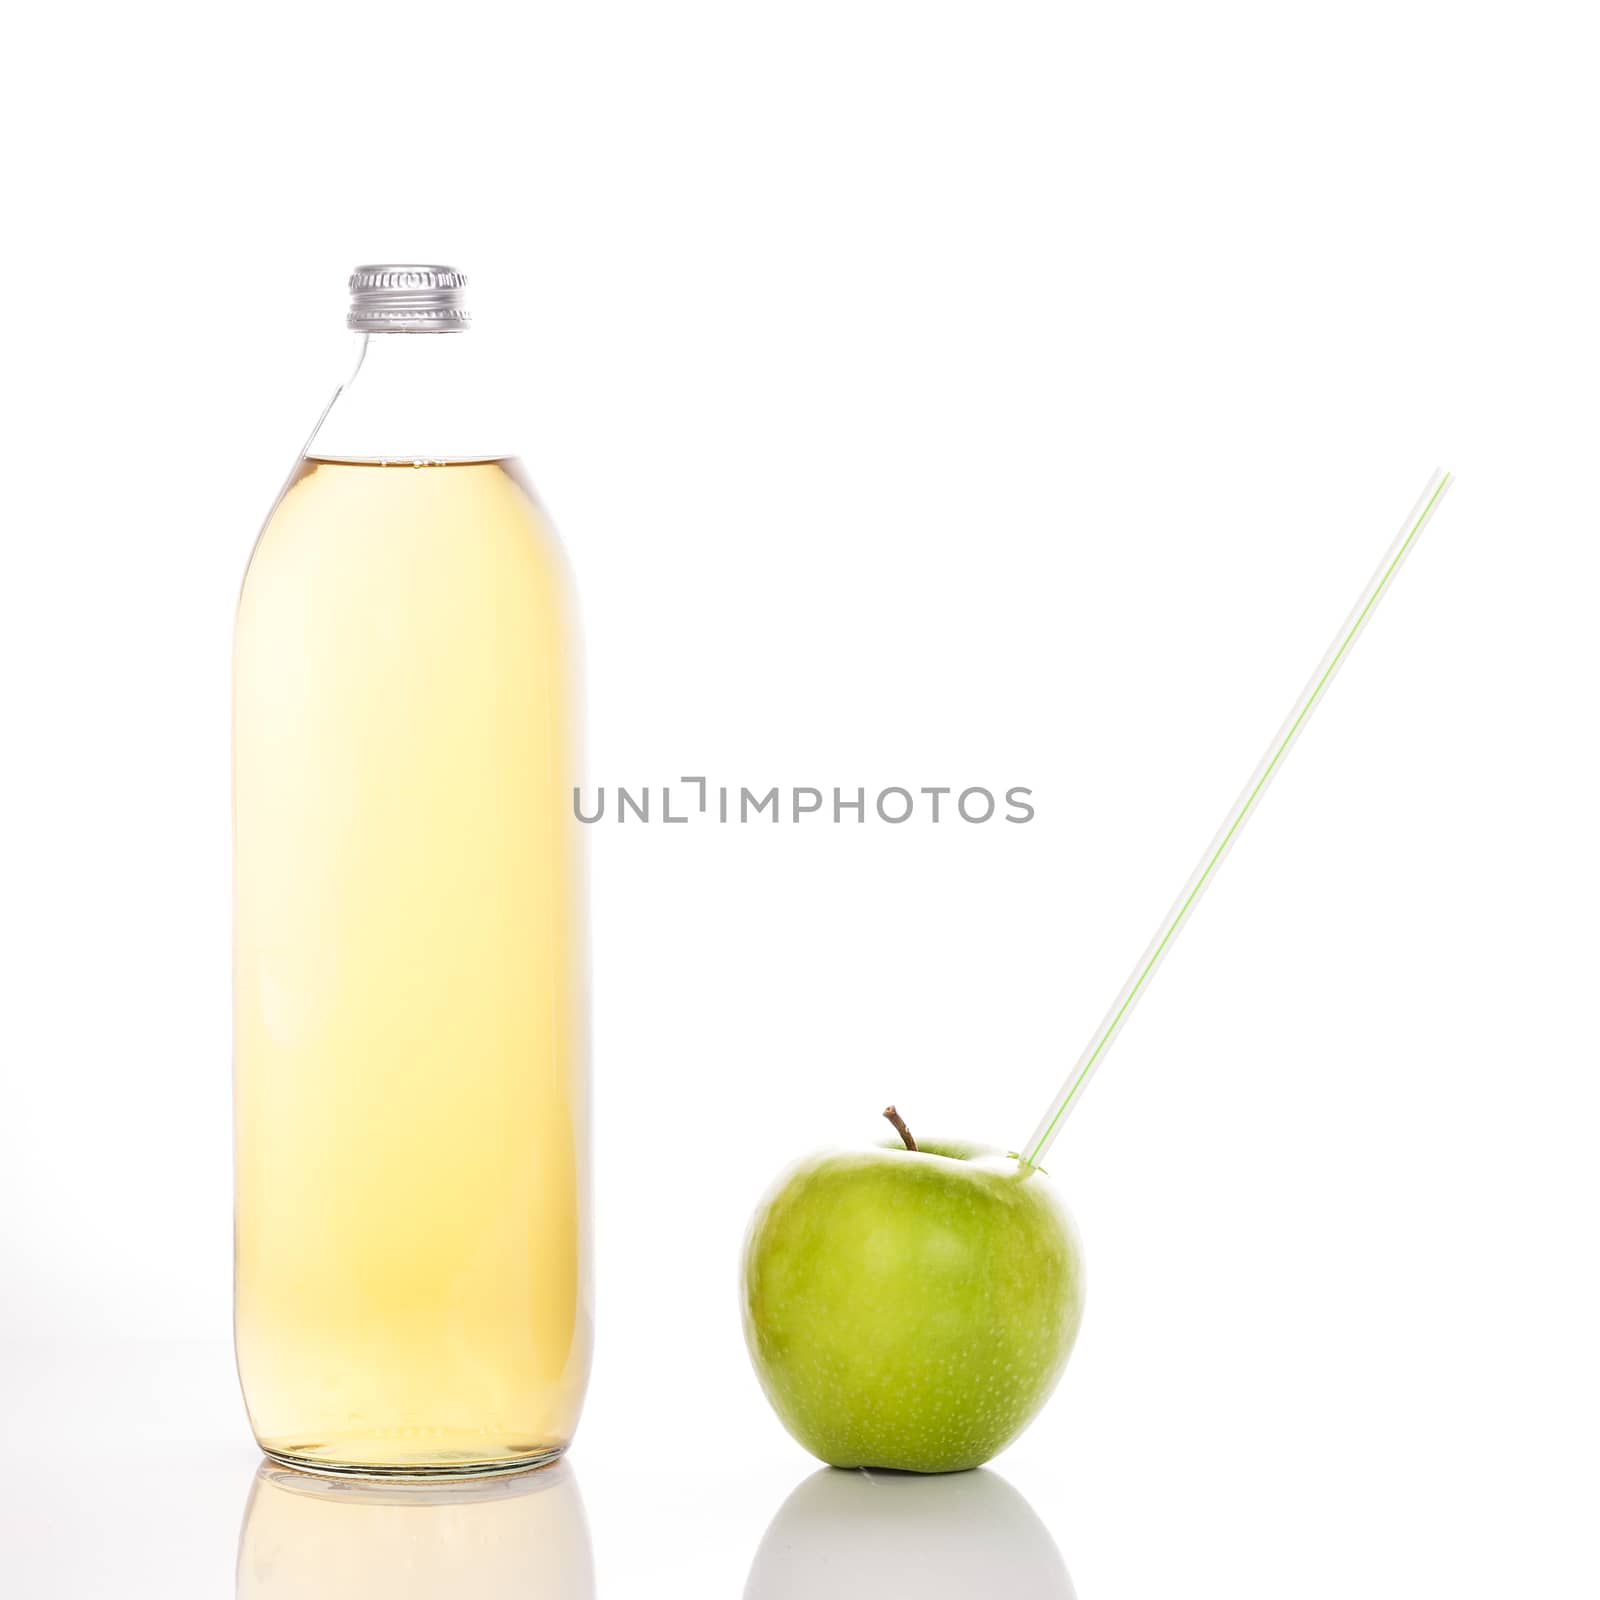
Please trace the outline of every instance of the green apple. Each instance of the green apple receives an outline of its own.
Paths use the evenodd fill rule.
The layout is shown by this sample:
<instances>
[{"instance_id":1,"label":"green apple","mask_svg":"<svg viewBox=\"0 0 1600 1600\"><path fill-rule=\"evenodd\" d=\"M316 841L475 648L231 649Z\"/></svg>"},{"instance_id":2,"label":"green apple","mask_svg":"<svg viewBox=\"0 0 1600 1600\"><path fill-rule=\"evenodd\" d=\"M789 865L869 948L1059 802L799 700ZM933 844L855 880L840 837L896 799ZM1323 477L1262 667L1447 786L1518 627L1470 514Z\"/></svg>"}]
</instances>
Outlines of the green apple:
<instances>
[{"instance_id":1,"label":"green apple","mask_svg":"<svg viewBox=\"0 0 1600 1600\"><path fill-rule=\"evenodd\" d=\"M819 1153L785 1171L760 1204L749 1227L743 1254L743 1315L747 1344L763 1390L786 1427L803 1446L830 1465L944 1473L977 1467L1006 1447L1036 1415L1061 1376L1081 1321L1084 1278L1081 1242L1070 1215L1043 1172L997 1150L956 1140L912 1141Z\"/></svg>"}]
</instances>

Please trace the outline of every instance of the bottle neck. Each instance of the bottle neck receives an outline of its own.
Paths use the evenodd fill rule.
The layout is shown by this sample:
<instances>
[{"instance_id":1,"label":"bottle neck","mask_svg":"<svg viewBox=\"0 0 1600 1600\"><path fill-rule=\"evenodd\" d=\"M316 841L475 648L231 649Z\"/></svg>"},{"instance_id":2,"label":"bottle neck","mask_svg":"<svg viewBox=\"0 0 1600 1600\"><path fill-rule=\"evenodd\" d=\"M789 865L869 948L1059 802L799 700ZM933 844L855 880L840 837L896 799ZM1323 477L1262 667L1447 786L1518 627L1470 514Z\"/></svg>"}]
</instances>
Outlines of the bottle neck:
<instances>
[{"instance_id":1,"label":"bottle neck","mask_svg":"<svg viewBox=\"0 0 1600 1600\"><path fill-rule=\"evenodd\" d=\"M306 456L338 459L416 461L496 459L513 453L494 403L495 390L486 373L481 347L469 331L363 331L355 334L356 356L353 370L335 396L306 447Z\"/></svg>"}]
</instances>

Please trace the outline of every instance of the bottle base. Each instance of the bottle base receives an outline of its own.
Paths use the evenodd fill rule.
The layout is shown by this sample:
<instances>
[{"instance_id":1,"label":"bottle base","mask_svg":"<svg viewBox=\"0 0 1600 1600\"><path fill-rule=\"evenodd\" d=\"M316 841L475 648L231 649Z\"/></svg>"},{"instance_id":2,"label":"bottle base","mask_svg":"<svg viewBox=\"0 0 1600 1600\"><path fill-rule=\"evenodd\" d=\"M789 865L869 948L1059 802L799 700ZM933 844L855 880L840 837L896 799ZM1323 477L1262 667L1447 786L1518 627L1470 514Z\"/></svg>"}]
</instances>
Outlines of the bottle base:
<instances>
[{"instance_id":1,"label":"bottle base","mask_svg":"<svg viewBox=\"0 0 1600 1600\"><path fill-rule=\"evenodd\" d=\"M381 1482L436 1482L505 1477L535 1471L553 1464L563 1456L567 1447L562 1445L527 1454L484 1460L419 1460L412 1462L348 1462L261 1447L265 1456L277 1465L310 1475Z\"/></svg>"}]
</instances>

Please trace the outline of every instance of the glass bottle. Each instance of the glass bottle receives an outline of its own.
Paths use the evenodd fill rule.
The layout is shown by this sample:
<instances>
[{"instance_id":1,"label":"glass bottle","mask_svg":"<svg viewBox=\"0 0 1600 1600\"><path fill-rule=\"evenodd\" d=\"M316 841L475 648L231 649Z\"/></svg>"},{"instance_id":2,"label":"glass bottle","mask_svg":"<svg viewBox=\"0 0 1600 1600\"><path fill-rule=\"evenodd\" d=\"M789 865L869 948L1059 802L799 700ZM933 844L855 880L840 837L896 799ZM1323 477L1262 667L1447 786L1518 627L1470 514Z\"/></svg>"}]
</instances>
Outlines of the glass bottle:
<instances>
[{"instance_id":1,"label":"glass bottle","mask_svg":"<svg viewBox=\"0 0 1600 1600\"><path fill-rule=\"evenodd\" d=\"M357 366L316 427L252 552L239 601L234 644L235 1334L240 1377L254 1433L266 1454L288 1465L371 1476L492 1473L557 1457L573 1436L592 1352L585 941L579 833L566 800L576 783L577 651L568 569L555 533L495 425L474 368L461 274L440 266L362 266L350 279Z\"/></svg>"}]
</instances>

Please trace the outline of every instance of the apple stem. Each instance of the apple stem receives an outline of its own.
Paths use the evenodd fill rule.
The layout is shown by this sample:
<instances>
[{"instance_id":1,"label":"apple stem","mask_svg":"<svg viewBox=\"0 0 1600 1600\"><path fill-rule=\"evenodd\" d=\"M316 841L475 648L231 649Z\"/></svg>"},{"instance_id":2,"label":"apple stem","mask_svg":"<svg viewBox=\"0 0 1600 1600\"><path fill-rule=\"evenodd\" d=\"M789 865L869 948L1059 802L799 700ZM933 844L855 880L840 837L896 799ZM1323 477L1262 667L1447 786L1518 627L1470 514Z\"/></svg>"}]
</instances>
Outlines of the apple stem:
<instances>
[{"instance_id":1,"label":"apple stem","mask_svg":"<svg viewBox=\"0 0 1600 1600\"><path fill-rule=\"evenodd\" d=\"M894 1105L889 1105L882 1114L890 1123L902 1140L908 1152L916 1152L918 1147L907 1126Z\"/></svg>"}]
</instances>

